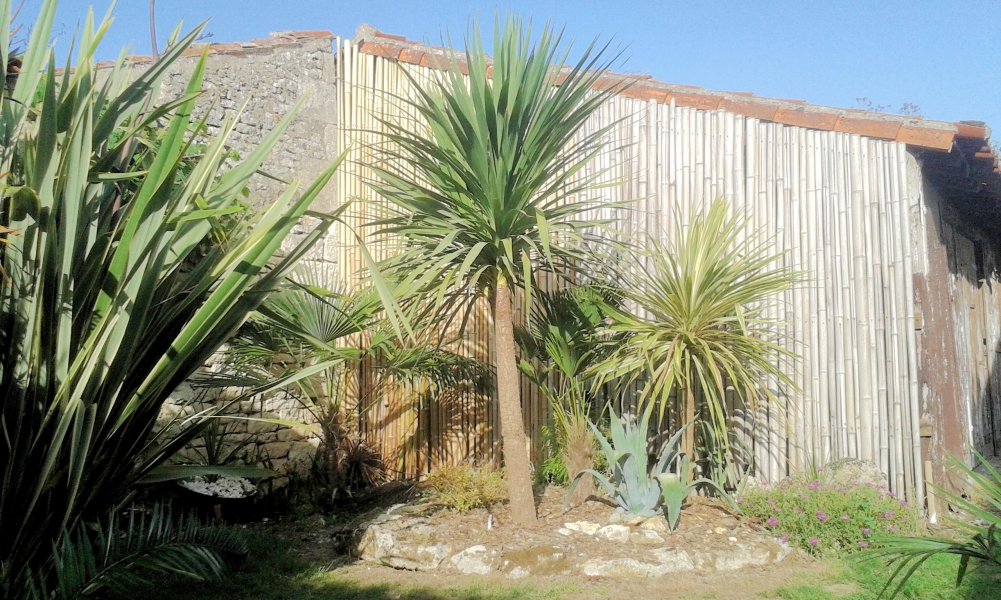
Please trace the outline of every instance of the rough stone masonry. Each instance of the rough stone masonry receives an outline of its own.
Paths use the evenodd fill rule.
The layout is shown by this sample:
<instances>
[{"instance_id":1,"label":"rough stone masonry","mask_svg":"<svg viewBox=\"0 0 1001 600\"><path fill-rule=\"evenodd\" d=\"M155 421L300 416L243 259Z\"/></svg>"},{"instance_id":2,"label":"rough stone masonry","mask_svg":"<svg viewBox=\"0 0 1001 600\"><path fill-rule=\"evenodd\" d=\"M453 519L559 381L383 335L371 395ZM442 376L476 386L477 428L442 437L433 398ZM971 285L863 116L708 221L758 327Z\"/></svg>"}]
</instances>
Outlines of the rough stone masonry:
<instances>
[{"instance_id":1,"label":"rough stone masonry","mask_svg":"<svg viewBox=\"0 0 1001 600\"><path fill-rule=\"evenodd\" d=\"M229 147L240 156L250 153L264 137L300 100L304 102L296 118L277 144L263 170L271 177L259 175L254 178L249 201L257 209L274 200L287 186L278 180L297 181L302 189L337 157L336 62L332 46L334 36L327 32L273 33L271 38L247 43L203 46L190 49L168 75L160 92L163 100L181 95L203 50L209 51L203 95L198 104L198 118L207 114L208 134L216 134L226 118L237 119ZM251 463L262 462L280 471L295 466L308 464L320 440L304 431L260 421L228 418L219 429L229 452L237 446L234 457ZM310 423L313 415L296 399L286 394L278 393L234 403L232 413L237 416L261 416ZM242 392L238 389L204 390L185 383L172 396L172 401L163 408L163 421L181 413L191 413ZM337 245L333 231L308 254L301 268L328 282L336 272ZM338 196L332 180L312 208L317 211L331 211L338 205ZM288 249L310 232L309 222L295 228L284 244ZM205 444L200 438L188 450L193 460L204 451ZM134 70L146 69L151 59L140 57L130 59ZM209 370L221 368L217 356L205 368Z\"/></svg>"}]
</instances>

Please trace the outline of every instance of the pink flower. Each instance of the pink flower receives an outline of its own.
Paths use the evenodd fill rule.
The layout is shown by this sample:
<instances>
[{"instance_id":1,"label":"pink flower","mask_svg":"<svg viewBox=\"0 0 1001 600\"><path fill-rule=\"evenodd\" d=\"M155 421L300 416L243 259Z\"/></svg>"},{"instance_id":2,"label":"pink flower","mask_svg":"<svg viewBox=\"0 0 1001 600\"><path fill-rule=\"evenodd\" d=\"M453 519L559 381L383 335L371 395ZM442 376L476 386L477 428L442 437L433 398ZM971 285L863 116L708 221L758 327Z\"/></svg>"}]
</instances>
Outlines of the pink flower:
<instances>
[{"instance_id":1,"label":"pink flower","mask_svg":"<svg viewBox=\"0 0 1001 600\"><path fill-rule=\"evenodd\" d=\"M850 517L846 514L843 514L840 519L843 521L850 521Z\"/></svg>"},{"instance_id":2,"label":"pink flower","mask_svg":"<svg viewBox=\"0 0 1001 600\"><path fill-rule=\"evenodd\" d=\"M864 549L869 547L869 543L867 541L863 540L858 542L858 544L859 548Z\"/></svg>"},{"instance_id":3,"label":"pink flower","mask_svg":"<svg viewBox=\"0 0 1001 600\"><path fill-rule=\"evenodd\" d=\"M870 537L872 534L872 529L867 527L862 530L863 535L866 537Z\"/></svg>"},{"instance_id":4,"label":"pink flower","mask_svg":"<svg viewBox=\"0 0 1001 600\"><path fill-rule=\"evenodd\" d=\"M816 516L819 522L823 523L824 522L828 519L828 516L822 511L817 510L819 511L816 512Z\"/></svg>"},{"instance_id":5,"label":"pink flower","mask_svg":"<svg viewBox=\"0 0 1001 600\"><path fill-rule=\"evenodd\" d=\"M766 522L767 526L773 528L778 526L778 521L776 518L772 517L773 518L769 518Z\"/></svg>"},{"instance_id":6,"label":"pink flower","mask_svg":"<svg viewBox=\"0 0 1001 600\"><path fill-rule=\"evenodd\" d=\"M808 489L811 491L818 491L821 485L819 481L820 480L815 480L808 485Z\"/></svg>"},{"instance_id":7,"label":"pink flower","mask_svg":"<svg viewBox=\"0 0 1001 600\"><path fill-rule=\"evenodd\" d=\"M817 547L820 543L818 539L816 538L812 538L808 542L811 547Z\"/></svg>"},{"instance_id":8,"label":"pink flower","mask_svg":"<svg viewBox=\"0 0 1001 600\"><path fill-rule=\"evenodd\" d=\"M789 538L790 537L786 534L785 534L781 536L780 540L785 543L788 542Z\"/></svg>"},{"instance_id":9,"label":"pink flower","mask_svg":"<svg viewBox=\"0 0 1001 600\"><path fill-rule=\"evenodd\" d=\"M894 519L895 515L894 511L887 511L883 514L883 518L887 520Z\"/></svg>"}]
</instances>

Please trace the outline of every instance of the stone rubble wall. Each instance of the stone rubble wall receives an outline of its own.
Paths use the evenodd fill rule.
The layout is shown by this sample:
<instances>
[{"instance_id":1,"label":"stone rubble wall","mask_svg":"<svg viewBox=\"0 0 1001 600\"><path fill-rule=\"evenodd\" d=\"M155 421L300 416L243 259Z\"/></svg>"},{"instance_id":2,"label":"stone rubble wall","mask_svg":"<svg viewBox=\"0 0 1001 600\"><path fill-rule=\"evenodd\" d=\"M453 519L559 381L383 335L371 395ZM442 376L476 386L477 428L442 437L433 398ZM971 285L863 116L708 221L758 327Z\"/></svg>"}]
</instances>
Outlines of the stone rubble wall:
<instances>
[{"instance_id":1,"label":"stone rubble wall","mask_svg":"<svg viewBox=\"0 0 1001 600\"><path fill-rule=\"evenodd\" d=\"M207 115L208 134L216 134L226 118L238 118L230 140L230 148L241 156L248 155L301 98L306 98L298 115L277 144L262 170L285 181L298 181L300 190L306 187L337 158L336 64L332 36L324 32L304 32L278 35L247 44L210 45L203 94L199 101L197 117ZM281 473L291 469L306 470L319 444L319 438L308 430L246 419L260 417L312 424L315 431L315 419L299 400L282 392L235 402L226 413L237 418L223 420L220 428L225 452L235 451L233 460L266 465ZM243 392L234 388L205 390L186 383L173 393L160 418L164 423L176 415L187 415L231 400ZM337 236L332 227L326 238L315 246L299 267L319 284L334 281L337 269ZM160 97L164 100L183 94L201 50L181 59L165 80ZM248 201L257 210L275 200L287 187L274 179L258 175L252 180ZM328 212L334 210L340 201L333 179L313 205L313 211ZM309 234L316 221L307 219L294 228L282 248L289 250ZM184 453L195 463L205 451L205 440L199 437ZM205 366L206 372L222 368L220 354ZM136 58L134 69L144 69L148 61Z\"/></svg>"}]
</instances>

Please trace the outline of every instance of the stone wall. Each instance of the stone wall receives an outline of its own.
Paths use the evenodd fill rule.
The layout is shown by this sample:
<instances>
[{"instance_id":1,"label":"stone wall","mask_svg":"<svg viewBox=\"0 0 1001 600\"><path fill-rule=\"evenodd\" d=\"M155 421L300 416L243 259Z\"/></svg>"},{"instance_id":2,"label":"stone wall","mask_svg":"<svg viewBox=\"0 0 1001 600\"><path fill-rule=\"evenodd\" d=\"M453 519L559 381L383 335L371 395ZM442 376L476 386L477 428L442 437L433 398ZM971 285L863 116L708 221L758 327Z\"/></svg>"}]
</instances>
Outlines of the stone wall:
<instances>
[{"instance_id":1,"label":"stone wall","mask_svg":"<svg viewBox=\"0 0 1001 600\"><path fill-rule=\"evenodd\" d=\"M295 32L249 43L210 45L203 95L199 102L199 118L208 112L209 135L217 132L226 118L238 119L230 140L231 149L241 156L250 153L301 98L305 100L300 112L274 149L263 170L276 178L299 182L300 188L308 186L337 156L336 64L332 48L333 36L326 32ZM222 442L222 454L232 454L232 461L262 464L283 471L293 467L306 467L320 440L307 430L284 427L264 421L245 419L260 417L310 423L316 421L300 401L282 392L232 403L226 414L239 418L222 420L214 430ZM173 395L163 412L163 422L176 415L184 416L231 400L244 391L236 388L204 389L184 383ZM326 239L316 245L301 266L321 281L332 281L337 269L336 233L332 230ZM161 91L161 99L173 98L183 93L203 47L188 52L166 79ZM267 205L287 188L273 178L257 175L252 182L249 201L255 209ZM334 210L339 202L333 179L314 204L312 209L323 212ZM313 229L309 218L294 229L283 246L291 248ZM199 437L185 452L187 460L203 462L207 440ZM205 366L206 372L222 368L219 355ZM146 68L147 58L134 58L135 69Z\"/></svg>"}]
</instances>

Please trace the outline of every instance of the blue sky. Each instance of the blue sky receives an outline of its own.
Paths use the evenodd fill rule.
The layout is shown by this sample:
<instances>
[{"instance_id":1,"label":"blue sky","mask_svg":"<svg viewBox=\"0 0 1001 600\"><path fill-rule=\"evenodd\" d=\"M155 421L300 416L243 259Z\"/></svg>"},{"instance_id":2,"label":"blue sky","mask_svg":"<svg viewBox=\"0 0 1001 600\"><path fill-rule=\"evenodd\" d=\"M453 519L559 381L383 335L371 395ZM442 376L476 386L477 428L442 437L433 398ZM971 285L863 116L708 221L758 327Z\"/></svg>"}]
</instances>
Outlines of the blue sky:
<instances>
[{"instance_id":1,"label":"blue sky","mask_svg":"<svg viewBox=\"0 0 1001 600\"><path fill-rule=\"evenodd\" d=\"M658 80L724 91L745 91L764 96L797 99L831 106L858 108L857 98L864 97L894 113L904 102L918 105L924 118L947 120L983 120L998 132L993 141L1001 141L1001 0L817 1L806 0L708 1L551 0L521 1L255 0L158 0L157 21L161 42L179 20L190 26L207 19L213 42L245 41L279 30L325 29L349 37L361 23L415 40L440 43L444 30L459 44L472 18L490 27L495 14L509 12L565 27L568 35L582 44L597 36L623 44L626 53L618 71L650 74ZM106 42L105 57L112 58L126 44L137 54L149 54L148 1L121 0L116 9L116 21ZM61 0L56 25L63 39L70 37L90 4L103 14L108 1ZM42 0L27 0L23 21L29 19Z\"/></svg>"}]
</instances>

